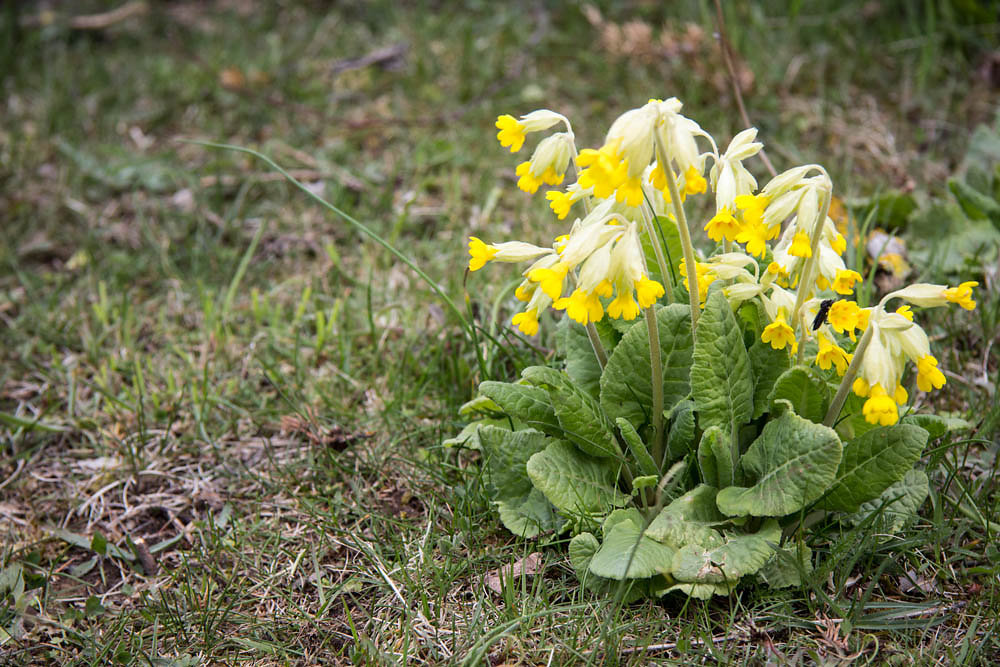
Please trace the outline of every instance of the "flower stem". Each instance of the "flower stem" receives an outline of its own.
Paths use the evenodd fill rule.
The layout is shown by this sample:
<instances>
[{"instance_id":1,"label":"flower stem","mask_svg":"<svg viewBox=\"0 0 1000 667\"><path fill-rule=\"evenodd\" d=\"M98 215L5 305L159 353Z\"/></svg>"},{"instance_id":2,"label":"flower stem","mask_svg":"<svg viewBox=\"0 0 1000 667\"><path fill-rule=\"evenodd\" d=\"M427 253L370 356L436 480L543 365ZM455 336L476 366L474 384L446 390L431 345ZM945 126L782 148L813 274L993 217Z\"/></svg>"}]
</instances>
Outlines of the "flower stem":
<instances>
[{"instance_id":1,"label":"flower stem","mask_svg":"<svg viewBox=\"0 0 1000 667\"><path fill-rule=\"evenodd\" d=\"M832 427L839 416L862 362L865 353L873 334L876 325L870 321L853 355L852 360L832 401L823 423L828 427Z\"/></svg>"},{"instance_id":2,"label":"flower stem","mask_svg":"<svg viewBox=\"0 0 1000 667\"><path fill-rule=\"evenodd\" d=\"M657 158L665 175L673 206L681 242L684 250L685 260L688 277L692 335L696 330L699 313L700 290L699 286L695 256L687 221L672 166L667 158L668 154L660 132L656 131L654 135L656 140Z\"/></svg>"},{"instance_id":3,"label":"flower stem","mask_svg":"<svg viewBox=\"0 0 1000 667\"><path fill-rule=\"evenodd\" d=\"M827 176L828 188L825 189L820 214L814 224L812 232L810 249L811 253L804 266L800 275L795 304L791 314L793 331L798 331L800 317L799 316L802 305L813 284L813 274L819 259L819 247L832 199L832 184ZM804 336L799 346L804 346Z\"/></svg>"},{"instance_id":4,"label":"flower stem","mask_svg":"<svg viewBox=\"0 0 1000 667\"><path fill-rule=\"evenodd\" d=\"M664 282L666 299L668 304L674 303L673 286L670 275L668 264L664 255L660 240L661 236L656 233L657 229L653 225L659 226L659 222L651 211L647 211L644 207L643 212L643 220L645 230L650 239L661 275Z\"/></svg>"},{"instance_id":5,"label":"flower stem","mask_svg":"<svg viewBox=\"0 0 1000 667\"><path fill-rule=\"evenodd\" d=\"M663 407L664 403L662 362L657 319L653 306L646 309L645 314L649 333L652 393L652 411L653 441L652 456L655 463L659 466L663 465L664 452L663 433Z\"/></svg>"},{"instance_id":6,"label":"flower stem","mask_svg":"<svg viewBox=\"0 0 1000 667\"><path fill-rule=\"evenodd\" d=\"M607 354L600 339L599 335L593 322L588 321L585 327L587 334L601 369L603 370L607 363Z\"/></svg>"}]
</instances>

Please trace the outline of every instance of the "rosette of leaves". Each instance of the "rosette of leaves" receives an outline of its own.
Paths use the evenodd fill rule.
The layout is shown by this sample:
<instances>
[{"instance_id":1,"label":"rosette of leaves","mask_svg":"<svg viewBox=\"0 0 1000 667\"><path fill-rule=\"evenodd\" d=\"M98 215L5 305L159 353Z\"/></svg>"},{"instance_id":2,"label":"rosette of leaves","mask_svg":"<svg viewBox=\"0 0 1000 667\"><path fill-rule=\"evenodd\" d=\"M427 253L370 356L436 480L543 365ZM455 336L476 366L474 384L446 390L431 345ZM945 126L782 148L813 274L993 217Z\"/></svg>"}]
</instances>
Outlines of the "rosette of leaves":
<instances>
[{"instance_id":1,"label":"rosette of leaves","mask_svg":"<svg viewBox=\"0 0 1000 667\"><path fill-rule=\"evenodd\" d=\"M776 587L796 585L811 568L810 551L797 536L817 518L839 518L854 524L878 512L886 529L900 529L927 496L927 476L914 468L929 438L943 434L942 421L930 416L910 417L890 427L875 427L849 413L834 429L821 424L839 379L811 368L792 365L788 354L760 342L760 325L751 305L736 313L719 289L710 293L693 340L688 305L659 306L655 317L663 369L663 444L654 446L649 340L646 320L618 329L600 322L599 333L610 352L606 367L599 367L583 327L564 319L557 338L561 367L527 367L518 382L485 381L465 410L478 416L452 443L480 448L488 487L502 523L511 533L531 539L570 533L569 559L585 587L609 593L626 581L629 599L678 591L700 599L727 594L748 577Z\"/></svg>"}]
</instances>

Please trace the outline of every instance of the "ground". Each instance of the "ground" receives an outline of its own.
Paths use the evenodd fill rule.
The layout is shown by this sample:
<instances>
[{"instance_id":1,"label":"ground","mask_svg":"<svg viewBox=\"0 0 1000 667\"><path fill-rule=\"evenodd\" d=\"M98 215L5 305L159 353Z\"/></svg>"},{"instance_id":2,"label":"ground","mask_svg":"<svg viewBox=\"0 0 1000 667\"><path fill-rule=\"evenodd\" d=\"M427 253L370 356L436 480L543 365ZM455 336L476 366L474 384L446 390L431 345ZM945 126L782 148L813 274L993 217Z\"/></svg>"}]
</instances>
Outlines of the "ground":
<instances>
[{"instance_id":1,"label":"ground","mask_svg":"<svg viewBox=\"0 0 1000 667\"><path fill-rule=\"evenodd\" d=\"M923 462L936 487L918 523L900 538L829 529L815 549L822 563L809 587L775 592L751 586L707 604L676 597L624 607L580 590L559 540L547 546L510 537L486 499L475 454L441 446L463 426L457 410L486 376L503 380L551 354L551 332L528 345L507 334L511 307L501 288L516 272L465 275L465 237L542 239L555 222L543 199L516 190L513 157L494 140L496 115L549 106L573 119L581 145L596 145L615 115L652 97L679 96L690 114L722 138L743 128L717 42L712 2L542 3L348 3L223 1L131 3L133 14L81 23L124 2L9 3L0 10L0 80L4 120L0 133L0 517L0 664L419 663L513 664L763 662L982 664L1000 660L1000 556L996 549L997 310L989 267L969 265L983 283L979 310L926 321L951 375L936 404L971 427L936 443ZM1000 41L995 6L985 0L786 2L726 3L726 26L749 115L778 168L813 160L828 165L847 214L861 216L883 193L944 201L949 176L961 172L974 127L992 122L1000 95ZM411 267L308 194L321 196L404 253L469 317L510 343L504 348L469 341L448 304ZM259 150L292 172L301 191L253 155L203 145L206 140ZM502 566L539 552L498 594L486 583ZM933 278L941 267L914 262L911 280ZM868 222L896 225L883 207Z\"/></svg>"}]
</instances>

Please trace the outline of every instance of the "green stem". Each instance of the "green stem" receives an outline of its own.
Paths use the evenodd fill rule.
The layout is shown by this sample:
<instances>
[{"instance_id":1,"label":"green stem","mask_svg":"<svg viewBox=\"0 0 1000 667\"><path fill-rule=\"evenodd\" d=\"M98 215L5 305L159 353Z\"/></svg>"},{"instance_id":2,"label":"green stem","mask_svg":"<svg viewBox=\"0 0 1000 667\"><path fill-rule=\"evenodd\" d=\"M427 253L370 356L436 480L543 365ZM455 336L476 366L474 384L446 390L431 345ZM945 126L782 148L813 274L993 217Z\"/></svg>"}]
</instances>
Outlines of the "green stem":
<instances>
[{"instance_id":1,"label":"green stem","mask_svg":"<svg viewBox=\"0 0 1000 667\"><path fill-rule=\"evenodd\" d=\"M645 230L650 239L661 275L664 281L665 293L668 305L674 303L673 287L669 270L669 266L664 255L660 240L661 236L656 234L656 230L653 225L659 225L659 222L650 210L643 209L643 221Z\"/></svg>"},{"instance_id":2,"label":"green stem","mask_svg":"<svg viewBox=\"0 0 1000 667\"><path fill-rule=\"evenodd\" d=\"M602 371L607 364L608 357L595 326L593 322L588 321L585 327L587 334Z\"/></svg>"},{"instance_id":3,"label":"green stem","mask_svg":"<svg viewBox=\"0 0 1000 667\"><path fill-rule=\"evenodd\" d=\"M657 152L657 159L665 175L675 213L680 238L684 251L689 288L689 298L691 313L692 336L695 332L699 315L700 291L696 263L693 246L687 221L672 166L667 157L668 153L659 132L654 132Z\"/></svg>"},{"instance_id":4,"label":"green stem","mask_svg":"<svg viewBox=\"0 0 1000 667\"><path fill-rule=\"evenodd\" d=\"M797 332L799 325L799 313L812 284L814 270L818 262L819 248L820 242L831 203L832 195L832 184L829 189L825 189L823 203L819 216L815 222L811 238L811 255L807 260L800 275L795 304L791 315L793 322L793 332ZM805 342L803 338L800 347L804 347Z\"/></svg>"},{"instance_id":5,"label":"green stem","mask_svg":"<svg viewBox=\"0 0 1000 667\"><path fill-rule=\"evenodd\" d=\"M662 466L664 457L663 428L663 407L664 403L662 362L657 320L653 306L645 310L650 348L651 375L652 391L652 423L654 435L652 456L654 461L658 466Z\"/></svg>"},{"instance_id":6,"label":"green stem","mask_svg":"<svg viewBox=\"0 0 1000 667\"><path fill-rule=\"evenodd\" d=\"M871 339L876 325L871 320L852 356L852 360L843 378L836 394L830 405L829 409L824 420L824 425L832 427L838 418L862 363L863 358ZM874 312L870 319L874 319Z\"/></svg>"}]
</instances>

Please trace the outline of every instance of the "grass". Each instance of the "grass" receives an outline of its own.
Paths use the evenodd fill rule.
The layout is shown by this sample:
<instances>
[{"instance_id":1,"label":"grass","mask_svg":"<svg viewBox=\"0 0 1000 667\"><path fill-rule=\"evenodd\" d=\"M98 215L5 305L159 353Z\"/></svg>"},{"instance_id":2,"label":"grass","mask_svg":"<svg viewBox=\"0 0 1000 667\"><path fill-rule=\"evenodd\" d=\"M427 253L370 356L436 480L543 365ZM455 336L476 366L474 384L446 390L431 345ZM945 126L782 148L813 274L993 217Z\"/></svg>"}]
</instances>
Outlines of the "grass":
<instances>
[{"instance_id":1,"label":"grass","mask_svg":"<svg viewBox=\"0 0 1000 667\"><path fill-rule=\"evenodd\" d=\"M928 325L954 374L939 405L984 427L938 444L926 461L936 489L918 524L896 539L828 525L814 544L822 574L801 590L745 589L706 605L675 597L624 607L581 591L557 539L549 549L507 535L486 500L474 455L440 446L462 426L456 411L485 377L507 378L549 354L550 337L525 345L506 332L510 304L499 290L515 273L463 277L464 237L540 239L548 209L512 187L515 162L492 141L494 116L550 105L574 119L583 144L593 145L615 114L652 96L676 94L717 137L741 130L713 40L711 3L634 3L597 16L572 5L470 3L456 14L427 3L242 2L150 4L148 13L96 32L72 29L66 15L108 9L100 2L54 4L55 21L40 21L31 6L6 5L0 22L4 125L0 130L0 200L5 234L0 257L0 662L15 664L392 663L540 664L684 662L825 662L987 664L1000 656L997 549L996 407L974 368L996 387L997 295L985 289L979 311ZM942 194L975 125L990 120L999 97L986 68L1000 29L987 3L773 3L728 7L728 34L754 81L744 92L750 113L779 168L810 159L827 163L846 201L895 188ZM407 255L474 320L511 345L471 344L457 315L397 259L248 155L189 142L225 142L260 150ZM488 574L540 549L542 565L496 594L484 584ZM652 28L649 39L623 36L621 25L634 19ZM354 60L388 47L372 65Z\"/></svg>"}]
</instances>

